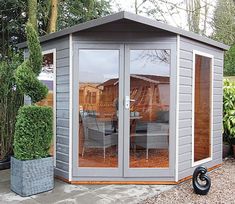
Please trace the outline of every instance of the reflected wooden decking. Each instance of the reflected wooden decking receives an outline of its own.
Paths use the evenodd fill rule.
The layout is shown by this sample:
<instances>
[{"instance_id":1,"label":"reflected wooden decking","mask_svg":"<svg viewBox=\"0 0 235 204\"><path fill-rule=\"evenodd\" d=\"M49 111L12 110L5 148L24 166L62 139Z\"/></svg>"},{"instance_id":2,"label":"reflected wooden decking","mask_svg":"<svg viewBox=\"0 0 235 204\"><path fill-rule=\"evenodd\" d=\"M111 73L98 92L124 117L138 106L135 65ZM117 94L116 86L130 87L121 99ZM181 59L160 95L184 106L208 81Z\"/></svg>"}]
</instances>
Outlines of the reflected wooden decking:
<instances>
[{"instance_id":1,"label":"reflected wooden decking","mask_svg":"<svg viewBox=\"0 0 235 204\"><path fill-rule=\"evenodd\" d=\"M150 159L146 160L146 150L144 149L138 149L137 148L136 153L133 151L131 151L130 160L131 161L130 166L132 168L165 168L169 167L169 159L168 150L166 149L159 149L155 150L153 149L149 150L149 158ZM106 151L106 157L104 161L103 153L102 149L87 149L84 155L85 156L79 155L79 166L82 167L101 167L114 168L118 166L118 155L116 151L116 147L111 147L113 148L108 148Z\"/></svg>"}]
</instances>

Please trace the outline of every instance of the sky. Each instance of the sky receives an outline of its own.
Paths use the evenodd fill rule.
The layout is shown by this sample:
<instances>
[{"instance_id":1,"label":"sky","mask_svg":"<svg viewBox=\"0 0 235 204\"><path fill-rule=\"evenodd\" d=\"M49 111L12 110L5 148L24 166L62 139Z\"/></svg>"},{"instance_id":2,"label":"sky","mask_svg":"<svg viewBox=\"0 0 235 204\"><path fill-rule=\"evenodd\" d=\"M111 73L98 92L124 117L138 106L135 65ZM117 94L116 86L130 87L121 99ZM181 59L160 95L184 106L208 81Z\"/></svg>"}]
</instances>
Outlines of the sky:
<instances>
[{"instance_id":1,"label":"sky","mask_svg":"<svg viewBox=\"0 0 235 204\"><path fill-rule=\"evenodd\" d=\"M188 28L186 18L187 18L185 8L186 10L185 2L188 1L193 1L191 0L156 0L157 3L158 1L161 8L165 13L163 18L165 18L168 24L173 25L171 26L179 27L183 29L188 30ZM121 10L130 11L128 12L135 12L134 5L135 0L111 0L112 9L117 12ZM212 31L211 25L210 27L210 22L213 16L214 9L216 2L216 0L207 0L208 4L212 6L209 7L208 15L207 32L208 35L210 35ZM145 8L148 10L152 9L153 5L148 0L139 8L143 9ZM169 10L170 10L172 6L174 7L176 12L172 15L169 14ZM140 13L139 15L141 15L152 18L154 17L150 16L149 16L144 13ZM178 2L179 8L175 8L173 5ZM204 9L202 9L201 17L204 18ZM205 0L201 0L202 4L203 7L204 5ZM137 0L138 3L140 3L144 0ZM169 3L164 3L167 2Z\"/></svg>"},{"instance_id":2,"label":"sky","mask_svg":"<svg viewBox=\"0 0 235 204\"><path fill-rule=\"evenodd\" d=\"M79 50L79 81L82 83L102 83L110 79L118 78L119 74L119 50L89 50ZM149 75L164 76L170 76L170 62L166 63L161 61L158 56L162 56L160 50L131 50L130 55L130 73L133 74Z\"/></svg>"}]
</instances>

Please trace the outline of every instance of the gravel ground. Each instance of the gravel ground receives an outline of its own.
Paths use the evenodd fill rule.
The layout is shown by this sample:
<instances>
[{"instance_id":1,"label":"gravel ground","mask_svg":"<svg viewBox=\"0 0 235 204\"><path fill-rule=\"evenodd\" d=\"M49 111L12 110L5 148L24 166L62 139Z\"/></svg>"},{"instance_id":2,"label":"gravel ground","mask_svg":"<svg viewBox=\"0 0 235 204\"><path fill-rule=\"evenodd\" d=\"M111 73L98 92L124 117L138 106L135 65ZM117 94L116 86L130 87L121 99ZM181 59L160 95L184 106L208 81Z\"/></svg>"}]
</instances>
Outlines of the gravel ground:
<instances>
[{"instance_id":1,"label":"gravel ground","mask_svg":"<svg viewBox=\"0 0 235 204\"><path fill-rule=\"evenodd\" d=\"M223 163L223 166L215 170L209 174L212 182L210 192L205 196L197 195L194 193L191 180L178 185L172 189L164 192L154 197L147 199L141 203L150 204L156 203L159 204L163 203L166 204L188 204L192 203L203 204L214 204L218 203L235 204L235 159L230 158L230 159L226 158Z\"/></svg>"}]
</instances>

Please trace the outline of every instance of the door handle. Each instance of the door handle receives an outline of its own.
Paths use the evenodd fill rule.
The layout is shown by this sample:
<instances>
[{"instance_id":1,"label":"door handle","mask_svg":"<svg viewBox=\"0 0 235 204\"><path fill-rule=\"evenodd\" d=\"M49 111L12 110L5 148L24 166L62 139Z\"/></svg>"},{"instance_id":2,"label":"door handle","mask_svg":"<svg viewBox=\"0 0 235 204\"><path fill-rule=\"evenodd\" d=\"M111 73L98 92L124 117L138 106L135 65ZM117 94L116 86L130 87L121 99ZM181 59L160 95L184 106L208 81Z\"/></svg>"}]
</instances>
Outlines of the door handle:
<instances>
[{"instance_id":1,"label":"door handle","mask_svg":"<svg viewBox=\"0 0 235 204\"><path fill-rule=\"evenodd\" d=\"M135 100L134 99L130 99L129 95L128 97L127 95L125 98L125 108L128 109L130 108L130 102L135 102Z\"/></svg>"},{"instance_id":2,"label":"door handle","mask_svg":"<svg viewBox=\"0 0 235 204\"><path fill-rule=\"evenodd\" d=\"M130 97L129 96L125 96L125 103L124 101L125 104L124 105L126 109L129 109L130 107Z\"/></svg>"}]
</instances>

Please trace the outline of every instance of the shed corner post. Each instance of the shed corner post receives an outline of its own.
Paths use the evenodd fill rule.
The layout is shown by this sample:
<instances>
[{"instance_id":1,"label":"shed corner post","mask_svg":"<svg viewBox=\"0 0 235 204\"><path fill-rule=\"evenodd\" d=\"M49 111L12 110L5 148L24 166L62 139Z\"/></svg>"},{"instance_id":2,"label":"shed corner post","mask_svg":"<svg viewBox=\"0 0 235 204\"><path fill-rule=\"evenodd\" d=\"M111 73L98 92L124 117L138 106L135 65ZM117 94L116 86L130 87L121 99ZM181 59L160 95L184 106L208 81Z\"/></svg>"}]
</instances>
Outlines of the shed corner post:
<instances>
[{"instance_id":1,"label":"shed corner post","mask_svg":"<svg viewBox=\"0 0 235 204\"><path fill-rule=\"evenodd\" d=\"M176 139L176 149L175 167L175 181L177 182L179 181L178 174L178 169L179 145L179 88L180 82L179 84L180 76L179 78L180 64L180 36L178 33L177 38L176 46L177 48L176 65L176 81L177 79L176 87L176 127L176 135L175 133Z\"/></svg>"}]
</instances>

